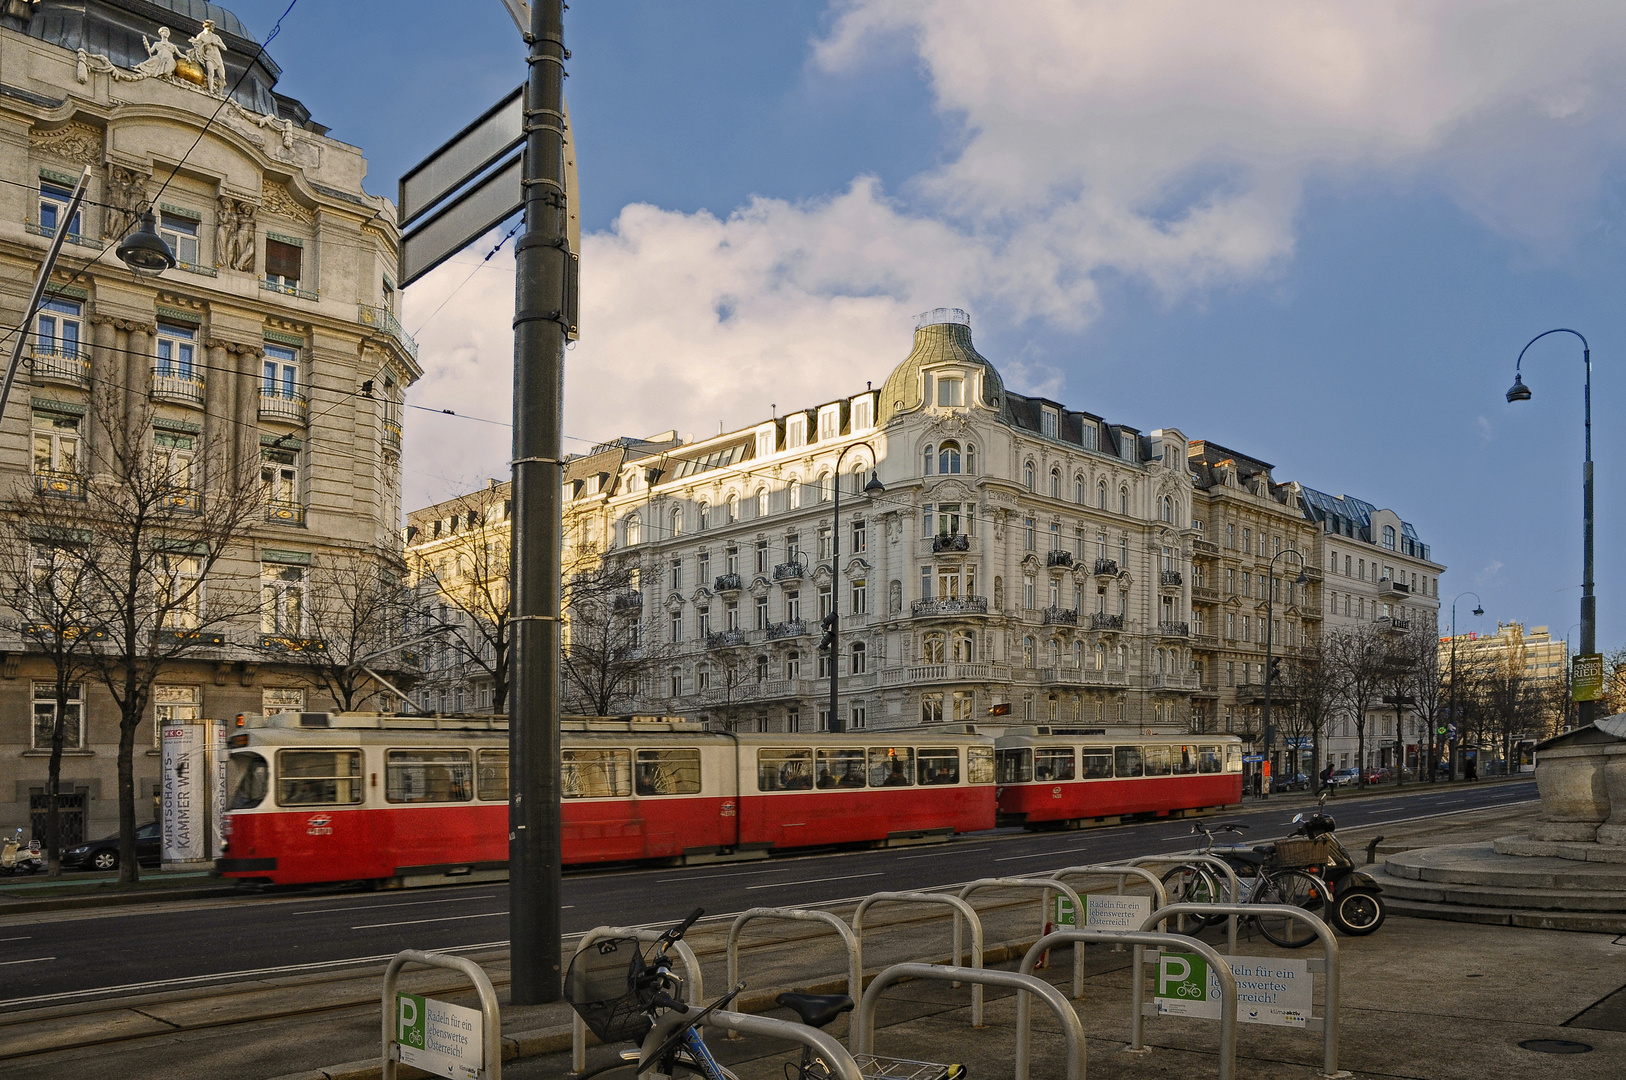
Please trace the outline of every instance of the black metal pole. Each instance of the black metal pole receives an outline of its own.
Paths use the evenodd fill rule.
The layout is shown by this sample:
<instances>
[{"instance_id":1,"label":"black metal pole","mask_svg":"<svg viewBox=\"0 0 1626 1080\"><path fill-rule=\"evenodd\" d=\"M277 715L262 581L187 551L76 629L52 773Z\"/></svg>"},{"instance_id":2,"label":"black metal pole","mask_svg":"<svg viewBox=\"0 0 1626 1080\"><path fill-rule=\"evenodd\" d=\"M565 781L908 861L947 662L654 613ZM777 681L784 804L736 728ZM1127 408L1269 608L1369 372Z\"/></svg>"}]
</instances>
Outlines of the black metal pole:
<instances>
[{"instance_id":1,"label":"black metal pole","mask_svg":"<svg viewBox=\"0 0 1626 1080\"><path fill-rule=\"evenodd\" d=\"M1273 736L1271 710L1273 626L1274 560L1271 560L1267 584L1266 655L1264 682L1262 725L1263 731L1263 771L1269 773L1273 768L1271 757L1271 745ZM1268 785L1262 777L1260 785L1260 797L1269 797Z\"/></svg>"},{"instance_id":2,"label":"black metal pole","mask_svg":"<svg viewBox=\"0 0 1626 1080\"><path fill-rule=\"evenodd\" d=\"M513 1005L532 1005L557 1001L561 995L559 675L561 563L563 352L570 267L564 163L562 0L532 0L525 116L524 194L525 232L516 247L516 285L512 492L512 697L510 731L510 926Z\"/></svg>"},{"instance_id":3,"label":"black metal pole","mask_svg":"<svg viewBox=\"0 0 1626 1080\"><path fill-rule=\"evenodd\" d=\"M839 645L839 611L840 577L839 555L840 545L840 454L832 472L833 493L831 609L829 665L829 731L840 734L844 729L844 725L838 714Z\"/></svg>"},{"instance_id":4,"label":"black metal pole","mask_svg":"<svg viewBox=\"0 0 1626 1080\"><path fill-rule=\"evenodd\" d=\"M1581 652L1588 655L1596 653L1596 636L1594 578L1594 479L1591 436L1590 379L1591 374L1590 351L1583 338L1585 372L1585 456L1583 481L1584 487L1584 568L1583 591L1580 603L1581 625ZM1579 722L1582 729L1595 721L1596 702L1589 700L1580 703Z\"/></svg>"}]
</instances>

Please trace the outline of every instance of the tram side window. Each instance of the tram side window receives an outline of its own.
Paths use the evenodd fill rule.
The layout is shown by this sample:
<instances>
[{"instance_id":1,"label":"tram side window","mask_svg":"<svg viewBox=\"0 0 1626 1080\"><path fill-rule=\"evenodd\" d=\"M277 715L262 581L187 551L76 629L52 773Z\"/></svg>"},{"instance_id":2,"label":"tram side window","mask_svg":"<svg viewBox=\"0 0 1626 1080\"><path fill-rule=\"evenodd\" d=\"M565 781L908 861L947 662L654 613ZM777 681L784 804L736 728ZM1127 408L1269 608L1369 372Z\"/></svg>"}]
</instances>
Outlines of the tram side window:
<instances>
[{"instance_id":1,"label":"tram side window","mask_svg":"<svg viewBox=\"0 0 1626 1080\"><path fill-rule=\"evenodd\" d=\"M956 748L923 748L917 750L918 782L922 785L949 785L958 783L960 770L958 752Z\"/></svg>"},{"instance_id":2,"label":"tram side window","mask_svg":"<svg viewBox=\"0 0 1626 1080\"><path fill-rule=\"evenodd\" d=\"M509 752L505 750L479 750L477 758L477 797L481 800L506 801L509 797Z\"/></svg>"},{"instance_id":3,"label":"tram side window","mask_svg":"<svg viewBox=\"0 0 1626 1080\"><path fill-rule=\"evenodd\" d=\"M386 800L394 803L455 802L469 801L473 796L473 769L472 752L468 750L433 749L429 750L391 750L386 752Z\"/></svg>"},{"instance_id":4,"label":"tram side window","mask_svg":"<svg viewBox=\"0 0 1626 1080\"><path fill-rule=\"evenodd\" d=\"M966 781L971 784L990 784L995 782L995 759L993 747L984 746L967 746L966 751Z\"/></svg>"},{"instance_id":5,"label":"tram side window","mask_svg":"<svg viewBox=\"0 0 1626 1080\"><path fill-rule=\"evenodd\" d=\"M1032 780L1032 752L1029 748L998 749L997 756L997 783L1004 784L1028 782Z\"/></svg>"},{"instance_id":6,"label":"tram side window","mask_svg":"<svg viewBox=\"0 0 1626 1080\"><path fill-rule=\"evenodd\" d=\"M1222 768L1222 760L1219 747L1214 745L1203 745L1198 748L1198 759L1199 771L1204 774L1211 774L1220 772Z\"/></svg>"},{"instance_id":7,"label":"tram side window","mask_svg":"<svg viewBox=\"0 0 1626 1080\"><path fill-rule=\"evenodd\" d=\"M1243 756L1240 744L1232 744L1225 747L1225 772L1230 773L1241 773L1243 769Z\"/></svg>"},{"instance_id":8,"label":"tram side window","mask_svg":"<svg viewBox=\"0 0 1626 1080\"><path fill-rule=\"evenodd\" d=\"M1137 777L1142 775L1142 762L1140 746L1115 746L1114 750L1115 766L1115 775L1120 778Z\"/></svg>"},{"instance_id":9,"label":"tram side window","mask_svg":"<svg viewBox=\"0 0 1626 1080\"><path fill-rule=\"evenodd\" d=\"M260 754L249 752L239 752L231 755L228 764L228 781L231 794L228 808L232 810L250 809L258 806L267 795L269 772L268 763Z\"/></svg>"},{"instance_id":10,"label":"tram side window","mask_svg":"<svg viewBox=\"0 0 1626 1080\"><path fill-rule=\"evenodd\" d=\"M1177 748L1171 747L1171 761L1174 773L1178 775L1192 775L1198 773L1198 762L1197 747L1186 745Z\"/></svg>"},{"instance_id":11,"label":"tram side window","mask_svg":"<svg viewBox=\"0 0 1626 1080\"><path fill-rule=\"evenodd\" d=\"M1113 754L1105 749L1089 748L1082 753L1080 777L1087 780L1109 778L1113 776Z\"/></svg>"},{"instance_id":12,"label":"tram side window","mask_svg":"<svg viewBox=\"0 0 1626 1080\"><path fill-rule=\"evenodd\" d=\"M698 794L701 790L700 750L696 749L647 749L636 751L635 791L639 796Z\"/></svg>"},{"instance_id":13,"label":"tram side window","mask_svg":"<svg viewBox=\"0 0 1626 1080\"><path fill-rule=\"evenodd\" d=\"M865 751L861 748L818 748L817 753L817 787L821 789L842 788L865 788Z\"/></svg>"},{"instance_id":14,"label":"tram side window","mask_svg":"<svg viewBox=\"0 0 1626 1080\"><path fill-rule=\"evenodd\" d=\"M1034 777L1038 781L1061 780L1071 780L1075 778L1074 764L1075 758L1073 747L1038 747L1035 752Z\"/></svg>"},{"instance_id":15,"label":"tram side window","mask_svg":"<svg viewBox=\"0 0 1626 1080\"><path fill-rule=\"evenodd\" d=\"M353 805L362 802L362 764L360 750L281 750L277 757L277 800L279 805Z\"/></svg>"},{"instance_id":16,"label":"tram side window","mask_svg":"<svg viewBox=\"0 0 1626 1080\"><path fill-rule=\"evenodd\" d=\"M562 752L562 797L567 798L594 798L625 797L631 794L631 751L626 749L566 750Z\"/></svg>"},{"instance_id":17,"label":"tram side window","mask_svg":"<svg viewBox=\"0 0 1626 1080\"><path fill-rule=\"evenodd\" d=\"M758 791L810 790L813 786L813 754L811 748L763 748L758 750Z\"/></svg>"},{"instance_id":18,"label":"tram side window","mask_svg":"<svg viewBox=\"0 0 1626 1080\"><path fill-rule=\"evenodd\" d=\"M1143 748L1145 776L1169 776L1171 771L1170 758L1170 751L1168 747L1154 746L1148 746Z\"/></svg>"},{"instance_id":19,"label":"tram side window","mask_svg":"<svg viewBox=\"0 0 1626 1080\"><path fill-rule=\"evenodd\" d=\"M907 747L869 747L869 769L868 782L871 787L895 787L912 785L914 769L914 751Z\"/></svg>"}]
</instances>

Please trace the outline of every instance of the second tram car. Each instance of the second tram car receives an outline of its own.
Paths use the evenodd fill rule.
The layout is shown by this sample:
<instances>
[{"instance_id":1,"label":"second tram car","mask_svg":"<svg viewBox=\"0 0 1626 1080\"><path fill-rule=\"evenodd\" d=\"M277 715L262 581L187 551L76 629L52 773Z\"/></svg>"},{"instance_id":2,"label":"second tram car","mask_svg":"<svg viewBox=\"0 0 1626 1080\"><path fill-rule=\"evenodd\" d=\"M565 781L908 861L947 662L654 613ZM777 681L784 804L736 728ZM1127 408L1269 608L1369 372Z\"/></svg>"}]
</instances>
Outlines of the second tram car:
<instances>
[{"instance_id":1,"label":"second tram car","mask_svg":"<svg viewBox=\"0 0 1626 1080\"><path fill-rule=\"evenodd\" d=\"M1068 734L1061 730L1038 728L1035 734L1009 732L998 739L997 762L999 819L1002 824L1022 824L1030 827L1075 825L1132 815L1162 816L1238 804L1242 794L1242 747L1236 736L1146 736Z\"/></svg>"}]
</instances>

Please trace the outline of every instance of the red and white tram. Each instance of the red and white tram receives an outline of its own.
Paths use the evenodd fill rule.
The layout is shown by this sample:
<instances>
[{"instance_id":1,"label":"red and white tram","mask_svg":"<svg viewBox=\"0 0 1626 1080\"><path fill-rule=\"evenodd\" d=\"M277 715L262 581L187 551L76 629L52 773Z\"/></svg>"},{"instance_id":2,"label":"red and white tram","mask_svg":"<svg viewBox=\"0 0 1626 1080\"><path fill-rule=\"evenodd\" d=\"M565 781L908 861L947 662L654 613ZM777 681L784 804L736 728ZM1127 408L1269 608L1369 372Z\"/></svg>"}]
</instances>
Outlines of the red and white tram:
<instances>
[{"instance_id":1,"label":"red and white tram","mask_svg":"<svg viewBox=\"0 0 1626 1080\"><path fill-rule=\"evenodd\" d=\"M1039 727L1036 734L1009 732L998 739L997 759L999 822L1032 826L1077 826L1131 815L1160 817L1240 803L1242 791L1242 747L1236 736L1074 735Z\"/></svg>"},{"instance_id":2,"label":"red and white tram","mask_svg":"<svg viewBox=\"0 0 1626 1080\"><path fill-rule=\"evenodd\" d=\"M680 720L580 720L562 724L562 840L565 865L650 859L701 859L814 846L895 841L991 828L995 823L994 739L971 733L723 734ZM241 718L230 740L229 797L221 875L285 884L370 879L414 884L507 873L508 759L506 719L499 717L418 718L356 714L305 713Z\"/></svg>"}]
</instances>

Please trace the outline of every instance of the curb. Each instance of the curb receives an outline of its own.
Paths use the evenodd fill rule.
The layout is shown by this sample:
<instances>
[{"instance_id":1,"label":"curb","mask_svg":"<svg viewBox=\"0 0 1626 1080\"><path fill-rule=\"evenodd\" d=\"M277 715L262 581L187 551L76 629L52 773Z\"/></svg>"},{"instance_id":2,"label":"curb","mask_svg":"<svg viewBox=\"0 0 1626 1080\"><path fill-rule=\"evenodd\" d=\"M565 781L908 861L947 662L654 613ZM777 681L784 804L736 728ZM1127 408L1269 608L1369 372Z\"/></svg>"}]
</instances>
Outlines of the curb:
<instances>
[{"instance_id":1,"label":"curb","mask_svg":"<svg viewBox=\"0 0 1626 1080\"><path fill-rule=\"evenodd\" d=\"M47 898L14 900L0 893L0 916L72 909L102 907L184 900L204 899L242 895L237 887L216 885L76 894Z\"/></svg>"}]
</instances>

